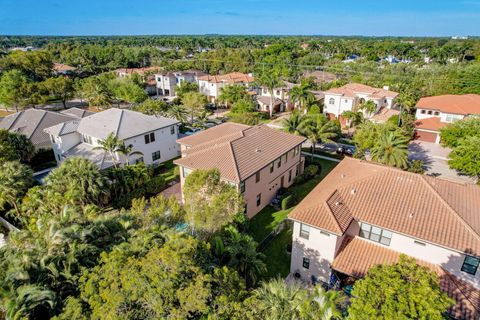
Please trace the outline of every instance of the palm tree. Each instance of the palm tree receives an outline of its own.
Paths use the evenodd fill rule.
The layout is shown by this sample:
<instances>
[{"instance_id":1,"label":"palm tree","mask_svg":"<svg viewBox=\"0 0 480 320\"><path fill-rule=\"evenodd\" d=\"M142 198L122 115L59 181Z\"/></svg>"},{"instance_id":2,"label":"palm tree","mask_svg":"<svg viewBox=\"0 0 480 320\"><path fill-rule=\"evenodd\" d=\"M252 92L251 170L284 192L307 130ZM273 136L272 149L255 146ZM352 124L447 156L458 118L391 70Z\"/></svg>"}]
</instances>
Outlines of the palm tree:
<instances>
[{"instance_id":1,"label":"palm tree","mask_svg":"<svg viewBox=\"0 0 480 320\"><path fill-rule=\"evenodd\" d=\"M133 146L132 144L128 145L128 146L124 144L120 144L117 148L116 152L117 152L125 156L126 160L126 164L129 165L129 159L131 156L138 155L143 156L143 153L139 151L135 151L133 150Z\"/></svg>"},{"instance_id":2,"label":"palm tree","mask_svg":"<svg viewBox=\"0 0 480 320\"><path fill-rule=\"evenodd\" d=\"M340 125L338 120L329 121L325 115L321 114L311 115L305 117L300 124L298 128L302 135L306 137L311 141L312 145L312 161L314 156L316 144L326 142L331 142L340 135L341 131Z\"/></svg>"},{"instance_id":3,"label":"palm tree","mask_svg":"<svg viewBox=\"0 0 480 320\"><path fill-rule=\"evenodd\" d=\"M112 132L103 140L99 140L99 146L98 146L92 149L95 150L103 150L108 153L111 157L113 162L113 166L116 168L117 167L116 158L116 154L121 146L124 145L122 141Z\"/></svg>"},{"instance_id":4,"label":"palm tree","mask_svg":"<svg viewBox=\"0 0 480 320\"><path fill-rule=\"evenodd\" d=\"M290 91L290 98L296 105L297 103L300 105L300 109L305 113L306 113L308 105L309 105L315 101L315 97L311 91L310 85L309 83L304 81L300 85L293 87Z\"/></svg>"},{"instance_id":5,"label":"palm tree","mask_svg":"<svg viewBox=\"0 0 480 320\"><path fill-rule=\"evenodd\" d=\"M257 80L257 83L259 86L266 87L270 95L270 101L269 112L270 118L272 117L273 113L273 108L275 99L274 94L274 90L279 87L283 85L283 82L281 81L279 72L276 70L272 70L264 72L263 72Z\"/></svg>"},{"instance_id":6,"label":"palm tree","mask_svg":"<svg viewBox=\"0 0 480 320\"><path fill-rule=\"evenodd\" d=\"M287 118L283 119L282 124L285 132L300 135L301 133L298 129L303 119L303 116L296 110L294 110L291 115Z\"/></svg>"},{"instance_id":7,"label":"palm tree","mask_svg":"<svg viewBox=\"0 0 480 320\"><path fill-rule=\"evenodd\" d=\"M378 140L375 144L371 149L371 155L373 160L380 163L390 166L401 168L407 168L408 164L408 139L402 133L397 130L393 131L383 130L380 134Z\"/></svg>"},{"instance_id":8,"label":"palm tree","mask_svg":"<svg viewBox=\"0 0 480 320\"><path fill-rule=\"evenodd\" d=\"M263 319L272 320L284 320L299 319L300 306L306 297L306 291L301 289L297 283L287 284L281 279L275 279L268 282L263 282L261 286L258 289L254 290L254 295L257 299L259 303L257 307L261 309Z\"/></svg>"},{"instance_id":9,"label":"palm tree","mask_svg":"<svg viewBox=\"0 0 480 320\"><path fill-rule=\"evenodd\" d=\"M357 109L361 111L365 111L368 115L375 113L377 109L377 106L373 101L369 100L359 105Z\"/></svg>"},{"instance_id":10,"label":"palm tree","mask_svg":"<svg viewBox=\"0 0 480 320\"><path fill-rule=\"evenodd\" d=\"M345 301L345 297L341 291L332 290L326 291L320 286L316 286L313 290L309 296L309 298L304 300L300 307L300 314L302 319L310 319L329 320L333 318L336 319L342 319L342 314L338 307Z\"/></svg>"},{"instance_id":11,"label":"palm tree","mask_svg":"<svg viewBox=\"0 0 480 320\"><path fill-rule=\"evenodd\" d=\"M188 112L186 108L184 106L180 105L173 105L165 111L165 116L173 118L182 123L185 123L187 120Z\"/></svg>"},{"instance_id":12,"label":"palm tree","mask_svg":"<svg viewBox=\"0 0 480 320\"><path fill-rule=\"evenodd\" d=\"M220 96L219 94L218 100L225 103L225 105L227 108L231 105L232 105L238 101L245 98L247 96L247 92L245 87L240 85L227 85L229 86L222 87L220 91Z\"/></svg>"},{"instance_id":13,"label":"palm tree","mask_svg":"<svg viewBox=\"0 0 480 320\"><path fill-rule=\"evenodd\" d=\"M0 164L0 209L4 209L6 204L11 205L15 210L17 214L20 214L18 204L27 191L33 184L33 171L28 166L24 165L17 161L8 161Z\"/></svg>"},{"instance_id":14,"label":"palm tree","mask_svg":"<svg viewBox=\"0 0 480 320\"><path fill-rule=\"evenodd\" d=\"M257 251L257 243L248 235L240 233L235 227L228 227L226 230L227 234L224 241L224 252L227 257L227 263L230 267L235 268L244 279L248 285L253 285L258 281L258 276L266 272L266 266L264 260L265 256L260 252Z\"/></svg>"},{"instance_id":15,"label":"palm tree","mask_svg":"<svg viewBox=\"0 0 480 320\"><path fill-rule=\"evenodd\" d=\"M353 128L363 123L365 120L362 112L356 112L347 110L342 113L342 117L348 121L348 126L349 128Z\"/></svg>"}]
</instances>

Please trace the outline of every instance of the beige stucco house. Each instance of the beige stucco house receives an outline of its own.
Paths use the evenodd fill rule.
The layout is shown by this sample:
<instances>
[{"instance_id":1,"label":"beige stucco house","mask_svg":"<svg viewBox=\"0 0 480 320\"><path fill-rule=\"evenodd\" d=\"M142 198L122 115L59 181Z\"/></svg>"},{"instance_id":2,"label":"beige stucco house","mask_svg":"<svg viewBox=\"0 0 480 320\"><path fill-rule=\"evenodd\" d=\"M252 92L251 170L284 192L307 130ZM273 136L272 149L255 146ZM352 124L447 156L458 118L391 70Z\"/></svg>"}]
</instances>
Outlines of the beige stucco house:
<instances>
[{"instance_id":1,"label":"beige stucco house","mask_svg":"<svg viewBox=\"0 0 480 320\"><path fill-rule=\"evenodd\" d=\"M206 75L198 78L199 91L203 94L206 95L209 101L214 103L217 102L218 98L221 93L221 88L231 85L240 85L244 86L248 89L251 88L255 80L253 75L236 72L220 75Z\"/></svg>"},{"instance_id":2,"label":"beige stucco house","mask_svg":"<svg viewBox=\"0 0 480 320\"><path fill-rule=\"evenodd\" d=\"M438 274L442 289L458 303L449 311L454 317L464 319L478 319L480 315L480 187L469 184L461 184L417 174L351 158L345 158L288 216L294 223L291 263L291 272L299 274L306 281L318 280L331 285L337 285L365 275L369 268L375 265L397 262L401 253L416 259L420 265L426 266Z\"/></svg>"},{"instance_id":3,"label":"beige stucco house","mask_svg":"<svg viewBox=\"0 0 480 320\"><path fill-rule=\"evenodd\" d=\"M257 214L263 208L270 203L280 188L286 188L293 184L295 177L303 172L304 161L301 155L301 146L305 138L275 130L264 125L253 126L231 123L226 123L188 137L177 140L181 147L182 158L174 161L180 168L181 183L183 188L184 178L195 169L206 169L217 168L220 172L222 179L234 186L243 194L245 201L246 214L250 218Z\"/></svg>"}]
</instances>

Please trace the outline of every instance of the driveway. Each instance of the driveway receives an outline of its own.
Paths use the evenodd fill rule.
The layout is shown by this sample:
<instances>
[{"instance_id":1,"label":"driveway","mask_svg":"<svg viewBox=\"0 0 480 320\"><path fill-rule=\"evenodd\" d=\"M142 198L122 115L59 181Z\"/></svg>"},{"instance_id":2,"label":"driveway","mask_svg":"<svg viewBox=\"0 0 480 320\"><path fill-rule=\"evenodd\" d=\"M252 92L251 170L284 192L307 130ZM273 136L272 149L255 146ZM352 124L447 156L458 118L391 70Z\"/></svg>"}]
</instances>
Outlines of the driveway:
<instances>
[{"instance_id":1,"label":"driveway","mask_svg":"<svg viewBox=\"0 0 480 320\"><path fill-rule=\"evenodd\" d=\"M474 183L474 180L467 176L458 173L454 170L450 169L448 165L448 156L452 149L442 147L440 144L420 141L412 141L409 146L409 160L422 160L425 164L426 174L429 175L462 182Z\"/></svg>"}]
</instances>

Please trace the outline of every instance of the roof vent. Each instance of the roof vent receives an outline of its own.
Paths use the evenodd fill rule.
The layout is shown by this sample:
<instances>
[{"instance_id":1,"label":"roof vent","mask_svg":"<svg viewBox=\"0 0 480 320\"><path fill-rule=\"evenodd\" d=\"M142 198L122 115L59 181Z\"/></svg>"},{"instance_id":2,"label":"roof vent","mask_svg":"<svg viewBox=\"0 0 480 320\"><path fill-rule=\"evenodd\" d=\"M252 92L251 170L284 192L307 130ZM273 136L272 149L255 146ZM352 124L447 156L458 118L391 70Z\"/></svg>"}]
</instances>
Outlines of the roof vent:
<instances>
[{"instance_id":1,"label":"roof vent","mask_svg":"<svg viewBox=\"0 0 480 320\"><path fill-rule=\"evenodd\" d=\"M261 149L257 149L259 148L255 149L256 154L257 153L260 153L261 151Z\"/></svg>"},{"instance_id":2,"label":"roof vent","mask_svg":"<svg viewBox=\"0 0 480 320\"><path fill-rule=\"evenodd\" d=\"M409 218L413 218L414 217L414 213L410 213L409 216Z\"/></svg>"},{"instance_id":3,"label":"roof vent","mask_svg":"<svg viewBox=\"0 0 480 320\"><path fill-rule=\"evenodd\" d=\"M353 187L351 190L351 195L355 195L356 191Z\"/></svg>"},{"instance_id":4,"label":"roof vent","mask_svg":"<svg viewBox=\"0 0 480 320\"><path fill-rule=\"evenodd\" d=\"M342 173L341 176L341 178L345 178L346 176L346 175Z\"/></svg>"},{"instance_id":5,"label":"roof vent","mask_svg":"<svg viewBox=\"0 0 480 320\"><path fill-rule=\"evenodd\" d=\"M341 201L338 201L334 203L336 204L334 205L339 206L343 204Z\"/></svg>"}]
</instances>

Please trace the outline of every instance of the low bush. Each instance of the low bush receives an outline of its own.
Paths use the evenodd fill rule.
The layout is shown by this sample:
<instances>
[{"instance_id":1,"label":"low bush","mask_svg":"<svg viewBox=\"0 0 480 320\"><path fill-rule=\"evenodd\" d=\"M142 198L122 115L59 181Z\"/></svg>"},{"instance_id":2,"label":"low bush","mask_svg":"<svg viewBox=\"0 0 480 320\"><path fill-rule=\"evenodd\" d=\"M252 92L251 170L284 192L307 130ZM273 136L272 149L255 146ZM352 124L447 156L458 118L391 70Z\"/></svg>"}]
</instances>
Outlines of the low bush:
<instances>
[{"instance_id":1,"label":"low bush","mask_svg":"<svg viewBox=\"0 0 480 320\"><path fill-rule=\"evenodd\" d=\"M319 171L319 167L316 165L310 164L312 165L308 165L304 170L304 174L306 178L311 178L317 175Z\"/></svg>"},{"instance_id":2,"label":"low bush","mask_svg":"<svg viewBox=\"0 0 480 320\"><path fill-rule=\"evenodd\" d=\"M146 182L145 187L147 194L151 195L155 195L164 190L166 183L165 179L161 176L160 175L152 178L148 181Z\"/></svg>"},{"instance_id":3,"label":"low bush","mask_svg":"<svg viewBox=\"0 0 480 320\"><path fill-rule=\"evenodd\" d=\"M286 210L293 206L295 201L293 200L295 200L293 195L289 195L285 197L284 197L281 202L281 208L282 210Z\"/></svg>"}]
</instances>

